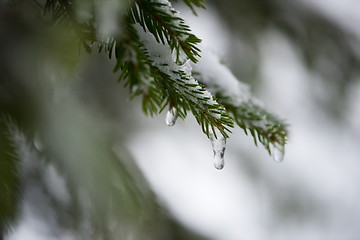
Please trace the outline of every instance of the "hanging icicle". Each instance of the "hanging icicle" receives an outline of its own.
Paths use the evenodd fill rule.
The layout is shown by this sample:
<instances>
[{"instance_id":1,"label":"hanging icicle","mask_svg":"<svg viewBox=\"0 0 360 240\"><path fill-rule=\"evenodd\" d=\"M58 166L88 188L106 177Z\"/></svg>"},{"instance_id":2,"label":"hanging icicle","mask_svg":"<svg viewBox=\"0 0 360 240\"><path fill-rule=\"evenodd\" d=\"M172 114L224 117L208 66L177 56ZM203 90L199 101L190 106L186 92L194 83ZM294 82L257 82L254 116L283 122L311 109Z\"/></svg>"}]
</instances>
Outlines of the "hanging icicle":
<instances>
[{"instance_id":1,"label":"hanging icicle","mask_svg":"<svg viewBox=\"0 0 360 240\"><path fill-rule=\"evenodd\" d=\"M212 144L214 155L214 164L215 168L219 170L223 169L224 165L224 157L226 146L226 140L220 133L217 135L217 139L213 134L211 134L210 139Z\"/></svg>"},{"instance_id":2,"label":"hanging icicle","mask_svg":"<svg viewBox=\"0 0 360 240\"><path fill-rule=\"evenodd\" d=\"M283 145L272 145L272 157L274 161L280 163L284 161L284 158L285 150Z\"/></svg>"},{"instance_id":3,"label":"hanging icicle","mask_svg":"<svg viewBox=\"0 0 360 240\"><path fill-rule=\"evenodd\" d=\"M171 107L168 111L166 115L166 123L168 126L172 126L175 125L176 121L178 116L177 109L173 107Z\"/></svg>"}]
</instances>

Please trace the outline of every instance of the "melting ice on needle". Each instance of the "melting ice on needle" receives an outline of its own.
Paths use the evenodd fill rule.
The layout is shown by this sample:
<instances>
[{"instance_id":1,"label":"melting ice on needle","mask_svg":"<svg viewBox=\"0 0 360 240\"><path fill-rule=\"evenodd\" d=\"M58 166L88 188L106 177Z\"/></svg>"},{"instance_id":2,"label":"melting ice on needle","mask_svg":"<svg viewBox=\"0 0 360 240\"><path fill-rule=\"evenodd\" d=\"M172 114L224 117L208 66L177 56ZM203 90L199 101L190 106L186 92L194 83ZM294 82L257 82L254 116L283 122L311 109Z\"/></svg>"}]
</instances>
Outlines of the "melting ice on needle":
<instances>
[{"instance_id":1,"label":"melting ice on needle","mask_svg":"<svg viewBox=\"0 0 360 240\"><path fill-rule=\"evenodd\" d=\"M224 157L226 146L226 140L220 133L217 135L217 139L213 134L211 134L210 139L212 144L214 155L214 164L215 168L219 170L223 169L224 165Z\"/></svg>"},{"instance_id":2,"label":"melting ice on needle","mask_svg":"<svg viewBox=\"0 0 360 240\"><path fill-rule=\"evenodd\" d=\"M166 115L166 123L168 126L172 126L175 125L176 121L178 116L177 109L173 107L171 107L168 111Z\"/></svg>"},{"instance_id":3,"label":"melting ice on needle","mask_svg":"<svg viewBox=\"0 0 360 240\"><path fill-rule=\"evenodd\" d=\"M283 145L272 145L272 156L274 161L280 163L284 161L284 158L285 150Z\"/></svg>"}]
</instances>

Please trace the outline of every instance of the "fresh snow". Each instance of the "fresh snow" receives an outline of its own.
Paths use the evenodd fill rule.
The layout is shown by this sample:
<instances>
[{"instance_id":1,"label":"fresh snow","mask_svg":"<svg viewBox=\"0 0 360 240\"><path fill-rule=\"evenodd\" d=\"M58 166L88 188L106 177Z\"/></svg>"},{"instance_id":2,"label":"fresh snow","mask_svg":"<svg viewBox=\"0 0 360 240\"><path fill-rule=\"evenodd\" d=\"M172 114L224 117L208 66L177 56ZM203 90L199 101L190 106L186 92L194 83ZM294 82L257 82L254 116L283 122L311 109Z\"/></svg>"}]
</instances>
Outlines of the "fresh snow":
<instances>
[{"instance_id":1,"label":"fresh snow","mask_svg":"<svg viewBox=\"0 0 360 240\"><path fill-rule=\"evenodd\" d=\"M216 105L218 104L214 99L210 92L201 88L198 82L192 75L192 67L189 59L186 59L182 65L177 64L174 58L175 58L169 46L157 42L154 36L149 32L144 32L139 24L135 25L141 39L149 55L155 66L175 80L179 79L179 76L177 72L181 71L181 72L185 73L186 79L182 79L188 84L197 85L194 87L187 87L187 89L197 91L201 90L202 94L197 96L202 99L207 98L209 99L201 101L197 98L193 97L186 92L185 89L177 84L176 88L184 95L201 106L205 107L204 104L212 105ZM222 115L215 113L209 112L214 118L220 119Z\"/></svg>"},{"instance_id":2,"label":"fresh snow","mask_svg":"<svg viewBox=\"0 0 360 240\"><path fill-rule=\"evenodd\" d=\"M201 78L207 86L207 87L211 92L215 92L220 91L226 96L230 97L232 102L237 106L244 102L249 101L251 97L250 93L249 86L239 81L227 67L221 63L218 57L209 49L203 49L202 56L197 64L191 64L195 72L199 72L201 74Z\"/></svg>"}]
</instances>

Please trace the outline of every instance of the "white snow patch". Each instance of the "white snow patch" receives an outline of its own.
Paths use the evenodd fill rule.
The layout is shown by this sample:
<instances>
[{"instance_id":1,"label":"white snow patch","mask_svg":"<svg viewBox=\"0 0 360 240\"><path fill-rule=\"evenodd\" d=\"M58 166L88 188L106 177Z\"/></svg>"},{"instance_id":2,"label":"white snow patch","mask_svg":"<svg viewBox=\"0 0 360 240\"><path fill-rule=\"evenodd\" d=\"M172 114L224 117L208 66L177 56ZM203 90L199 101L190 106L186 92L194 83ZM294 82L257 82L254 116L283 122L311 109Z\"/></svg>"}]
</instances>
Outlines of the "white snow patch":
<instances>
[{"instance_id":1,"label":"white snow patch","mask_svg":"<svg viewBox=\"0 0 360 240\"><path fill-rule=\"evenodd\" d=\"M177 88L182 94L186 96L193 101L197 103L205 108L204 103L205 102L210 105L214 105L218 104L214 99L211 93L206 90L202 90L197 81L192 75L192 67L188 58L182 65L177 64L175 60L173 59L173 55L169 46L157 42L154 36L149 32L144 32L140 25L136 25L137 30L145 47L149 54L149 56L154 63L154 65L158 68L163 72L167 74L174 80L180 81L179 76L177 72L181 71L181 72L185 73L186 79L181 79L187 84L197 85L195 86L189 86L185 89L183 87L179 86L177 82L174 83ZM188 94L186 90L190 90L199 91L201 90L202 94L193 94L198 96L194 97ZM213 116L218 119L222 116L218 113L208 112ZM203 99L208 97L208 100L199 101L198 97Z\"/></svg>"},{"instance_id":2,"label":"white snow patch","mask_svg":"<svg viewBox=\"0 0 360 240\"><path fill-rule=\"evenodd\" d=\"M220 90L224 95L230 97L234 105L239 105L242 103L250 100L250 93L249 86L239 81L233 74L225 65L221 64L219 58L209 49L204 49L202 52L202 56L197 64L191 64L195 72L199 72L201 74L201 78L207 86L211 92L215 92Z\"/></svg>"}]
</instances>

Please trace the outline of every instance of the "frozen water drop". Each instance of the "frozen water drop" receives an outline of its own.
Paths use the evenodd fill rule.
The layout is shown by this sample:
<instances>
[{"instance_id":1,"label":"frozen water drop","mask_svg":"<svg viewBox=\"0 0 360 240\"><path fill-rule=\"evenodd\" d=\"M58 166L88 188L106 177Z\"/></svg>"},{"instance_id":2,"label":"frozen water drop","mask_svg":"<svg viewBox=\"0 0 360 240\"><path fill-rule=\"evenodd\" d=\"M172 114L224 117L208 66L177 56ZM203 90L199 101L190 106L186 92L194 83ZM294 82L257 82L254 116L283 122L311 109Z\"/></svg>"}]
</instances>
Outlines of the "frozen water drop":
<instances>
[{"instance_id":1,"label":"frozen water drop","mask_svg":"<svg viewBox=\"0 0 360 240\"><path fill-rule=\"evenodd\" d=\"M224 165L224 158L219 156L220 155L215 155L214 158L214 164L215 168L219 170L223 169Z\"/></svg>"},{"instance_id":2,"label":"frozen water drop","mask_svg":"<svg viewBox=\"0 0 360 240\"><path fill-rule=\"evenodd\" d=\"M280 163L284 161L284 157L285 151L284 146L280 145L276 145L278 146L273 146L272 152L272 156L274 161Z\"/></svg>"},{"instance_id":3,"label":"frozen water drop","mask_svg":"<svg viewBox=\"0 0 360 240\"><path fill-rule=\"evenodd\" d=\"M214 164L215 168L219 170L223 169L224 165L224 157L226 146L226 140L221 134L217 134L219 135L216 139L214 135L211 135L210 137L213 149L214 155Z\"/></svg>"},{"instance_id":4,"label":"frozen water drop","mask_svg":"<svg viewBox=\"0 0 360 240\"><path fill-rule=\"evenodd\" d=\"M176 122L178 116L177 109L172 107L172 108L169 109L166 115L166 124L169 126L173 126Z\"/></svg>"}]
</instances>

